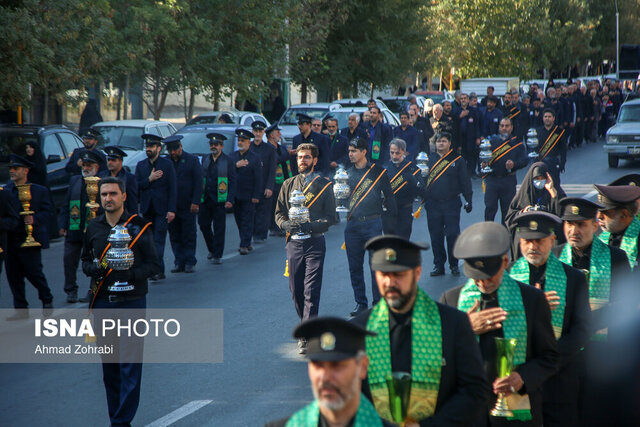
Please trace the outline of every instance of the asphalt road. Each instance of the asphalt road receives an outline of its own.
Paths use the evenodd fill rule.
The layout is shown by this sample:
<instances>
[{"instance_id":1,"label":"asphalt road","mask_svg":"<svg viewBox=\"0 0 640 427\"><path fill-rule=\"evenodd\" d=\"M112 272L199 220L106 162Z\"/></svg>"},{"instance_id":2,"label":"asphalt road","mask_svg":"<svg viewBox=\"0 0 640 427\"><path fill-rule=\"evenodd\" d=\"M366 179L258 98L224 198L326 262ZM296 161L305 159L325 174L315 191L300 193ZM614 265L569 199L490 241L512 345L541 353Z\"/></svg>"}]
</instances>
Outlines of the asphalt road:
<instances>
[{"instance_id":1,"label":"asphalt road","mask_svg":"<svg viewBox=\"0 0 640 427\"><path fill-rule=\"evenodd\" d=\"M174 426L255 426L291 413L312 399L304 360L298 356L291 332L297 321L287 281L283 274L285 259L283 238L270 238L247 256L237 255L238 235L233 216L227 218L227 245L222 265L207 264L205 244L199 236L197 272L191 275L167 273L167 280L149 286L148 308L224 308L224 362L217 364L146 364L143 369L141 403L133 425ZM0 426L70 426L109 425L100 364L6 364L0 366ZM592 183L607 183L621 175L640 171L640 162L621 162L620 169L609 169L601 142L569 152L566 170L562 177L563 188L570 196L594 196ZM327 232L327 250L320 310L321 315L347 316L354 304L345 252L340 249L343 239L344 221ZM58 240L42 254L46 272L54 297L54 307L68 307L63 290L62 241ZM432 267L432 255L427 251L423 256L425 273L418 284L430 295L437 299L443 291L462 283L462 278L454 279L450 274L432 279L427 275ZM474 180L474 209L470 214L462 213L462 228L483 219L484 204L480 180ZM412 239L429 241L426 218L423 214L414 224ZM11 308L11 295L4 273L0 279L0 308ZM32 307L41 307L34 288L27 284L27 295ZM168 241L164 259L168 268L174 263ZM87 281L81 276L81 291Z\"/></svg>"}]
</instances>

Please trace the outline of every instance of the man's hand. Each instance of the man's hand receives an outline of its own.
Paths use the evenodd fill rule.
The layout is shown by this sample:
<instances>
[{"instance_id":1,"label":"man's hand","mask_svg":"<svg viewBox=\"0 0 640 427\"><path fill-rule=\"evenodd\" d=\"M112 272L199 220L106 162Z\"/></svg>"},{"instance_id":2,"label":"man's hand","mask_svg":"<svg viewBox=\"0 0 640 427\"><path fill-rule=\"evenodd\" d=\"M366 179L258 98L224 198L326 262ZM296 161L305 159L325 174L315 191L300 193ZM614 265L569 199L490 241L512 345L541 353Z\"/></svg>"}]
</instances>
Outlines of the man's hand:
<instances>
[{"instance_id":1,"label":"man's hand","mask_svg":"<svg viewBox=\"0 0 640 427\"><path fill-rule=\"evenodd\" d=\"M331 162L330 163L330 168L334 169L337 168L337 162L333 161Z\"/></svg>"},{"instance_id":2,"label":"man's hand","mask_svg":"<svg viewBox=\"0 0 640 427\"><path fill-rule=\"evenodd\" d=\"M505 397L517 392L521 389L524 383L519 373L514 371L508 376L500 378L496 378L493 383L493 391L495 395L502 393Z\"/></svg>"},{"instance_id":3,"label":"man's hand","mask_svg":"<svg viewBox=\"0 0 640 427\"><path fill-rule=\"evenodd\" d=\"M476 138L476 142L475 142L478 147L481 143L481 138Z\"/></svg>"},{"instance_id":4,"label":"man's hand","mask_svg":"<svg viewBox=\"0 0 640 427\"><path fill-rule=\"evenodd\" d=\"M168 223L171 223L175 218L175 213L173 212L167 212L166 217Z\"/></svg>"},{"instance_id":5,"label":"man's hand","mask_svg":"<svg viewBox=\"0 0 640 427\"><path fill-rule=\"evenodd\" d=\"M245 159L243 159L236 162L236 167L239 168L247 166L249 162Z\"/></svg>"},{"instance_id":6,"label":"man's hand","mask_svg":"<svg viewBox=\"0 0 640 427\"><path fill-rule=\"evenodd\" d=\"M514 162L510 159L506 161L505 164L506 169L509 170L513 169L514 165Z\"/></svg>"},{"instance_id":7,"label":"man's hand","mask_svg":"<svg viewBox=\"0 0 640 427\"><path fill-rule=\"evenodd\" d=\"M468 312L469 319L473 330L477 336L502 327L502 322L506 319L507 313L506 311L499 307L492 308L480 311L478 310L481 301L477 300Z\"/></svg>"},{"instance_id":8,"label":"man's hand","mask_svg":"<svg viewBox=\"0 0 640 427\"><path fill-rule=\"evenodd\" d=\"M547 291L545 292L544 292L548 303L550 308L550 310L554 310L559 306L560 302L560 297L558 296L556 291ZM535 285L534 285L536 289L542 290L541 286L539 283L535 283Z\"/></svg>"},{"instance_id":9,"label":"man's hand","mask_svg":"<svg viewBox=\"0 0 640 427\"><path fill-rule=\"evenodd\" d=\"M297 153L298 152L294 149L289 149L288 151L289 155L295 156Z\"/></svg>"},{"instance_id":10,"label":"man's hand","mask_svg":"<svg viewBox=\"0 0 640 427\"><path fill-rule=\"evenodd\" d=\"M233 204L231 202L227 201L224 206L225 206L226 209L229 209L233 207Z\"/></svg>"},{"instance_id":11,"label":"man's hand","mask_svg":"<svg viewBox=\"0 0 640 427\"><path fill-rule=\"evenodd\" d=\"M59 229L59 235L61 236L65 236L66 234L66 229L61 229L63 228Z\"/></svg>"},{"instance_id":12,"label":"man's hand","mask_svg":"<svg viewBox=\"0 0 640 427\"><path fill-rule=\"evenodd\" d=\"M549 193L552 198L556 198L557 196L557 192L553 184L554 184L553 180L550 174L547 171L546 177L547 179L545 184L545 188Z\"/></svg>"},{"instance_id":13,"label":"man's hand","mask_svg":"<svg viewBox=\"0 0 640 427\"><path fill-rule=\"evenodd\" d=\"M151 173L148 178L149 182L152 182L159 179L163 176L163 171L161 170L156 171L154 167Z\"/></svg>"},{"instance_id":14,"label":"man's hand","mask_svg":"<svg viewBox=\"0 0 640 427\"><path fill-rule=\"evenodd\" d=\"M252 198L251 201L253 204L257 204L259 203L259 199L255 198Z\"/></svg>"},{"instance_id":15,"label":"man's hand","mask_svg":"<svg viewBox=\"0 0 640 427\"><path fill-rule=\"evenodd\" d=\"M34 223L34 219L32 215L28 215L24 216L24 223L27 225L33 225Z\"/></svg>"},{"instance_id":16,"label":"man's hand","mask_svg":"<svg viewBox=\"0 0 640 427\"><path fill-rule=\"evenodd\" d=\"M273 192L273 191L269 189L265 189L264 194L265 198L270 198L272 196Z\"/></svg>"},{"instance_id":17,"label":"man's hand","mask_svg":"<svg viewBox=\"0 0 640 427\"><path fill-rule=\"evenodd\" d=\"M463 110L460 114L460 118L464 118L465 117L469 114L469 110Z\"/></svg>"},{"instance_id":18,"label":"man's hand","mask_svg":"<svg viewBox=\"0 0 640 427\"><path fill-rule=\"evenodd\" d=\"M470 202L466 202L464 206L464 210L468 213L470 213L472 210L472 203Z\"/></svg>"},{"instance_id":19,"label":"man's hand","mask_svg":"<svg viewBox=\"0 0 640 427\"><path fill-rule=\"evenodd\" d=\"M82 166L82 159L78 159L77 164L77 166L81 168Z\"/></svg>"},{"instance_id":20,"label":"man's hand","mask_svg":"<svg viewBox=\"0 0 640 427\"><path fill-rule=\"evenodd\" d=\"M190 212L193 213L198 213L199 211L199 205L197 204L191 204L190 207Z\"/></svg>"}]
</instances>

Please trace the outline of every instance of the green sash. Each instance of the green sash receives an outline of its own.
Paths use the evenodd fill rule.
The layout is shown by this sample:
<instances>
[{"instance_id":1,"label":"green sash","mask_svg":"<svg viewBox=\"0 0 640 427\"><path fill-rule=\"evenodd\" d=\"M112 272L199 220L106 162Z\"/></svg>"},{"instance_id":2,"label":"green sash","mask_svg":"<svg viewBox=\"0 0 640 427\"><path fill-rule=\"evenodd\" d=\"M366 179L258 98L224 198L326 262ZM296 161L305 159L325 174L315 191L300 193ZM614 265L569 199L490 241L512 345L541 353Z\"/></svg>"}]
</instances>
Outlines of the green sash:
<instances>
[{"instance_id":1,"label":"green sash","mask_svg":"<svg viewBox=\"0 0 640 427\"><path fill-rule=\"evenodd\" d=\"M276 165L275 178L275 184L280 185L284 182L284 175L283 170L280 164L279 163Z\"/></svg>"},{"instance_id":2,"label":"green sash","mask_svg":"<svg viewBox=\"0 0 640 427\"><path fill-rule=\"evenodd\" d=\"M372 145L372 151L371 156L372 160L377 160L380 158L381 148L381 141L377 140L373 140Z\"/></svg>"},{"instance_id":3,"label":"green sash","mask_svg":"<svg viewBox=\"0 0 640 427\"><path fill-rule=\"evenodd\" d=\"M589 282L589 300L592 312L608 304L610 296L611 266L611 260L610 251L607 245L598 239L593 239L590 261L590 269L586 272ZM559 260L572 266L572 252L569 244L565 244ZM591 340L598 341L606 340L607 334L607 327L596 332L591 338Z\"/></svg>"},{"instance_id":4,"label":"green sash","mask_svg":"<svg viewBox=\"0 0 640 427\"><path fill-rule=\"evenodd\" d=\"M314 401L292 415L286 423L286 427L317 427L319 423L320 412L317 400ZM360 394L360 403L355 418L354 427L381 427L382 423L374 408L365 396Z\"/></svg>"},{"instance_id":5,"label":"green sash","mask_svg":"<svg viewBox=\"0 0 640 427\"><path fill-rule=\"evenodd\" d=\"M417 421L430 417L434 414L439 390L442 363L442 327L439 311L436 303L419 288L412 316L412 349L411 372L412 377L410 405L408 411L408 416ZM389 320L389 310L385 300L381 299L379 303L373 308L366 328L377 333L375 337L366 336L366 350L370 360L368 372L368 379L375 408L382 418L392 421L389 405L389 399L386 378L391 375Z\"/></svg>"},{"instance_id":6,"label":"green sash","mask_svg":"<svg viewBox=\"0 0 640 427\"><path fill-rule=\"evenodd\" d=\"M566 288L567 278L562 263L550 252L546 267L545 276L545 291L556 291L559 298L559 304L551 313L552 325L556 339L561 338L566 304ZM512 267L509 274L513 279L533 286L536 284L529 283L530 273L530 267L525 257L520 257Z\"/></svg>"},{"instance_id":7,"label":"green sash","mask_svg":"<svg viewBox=\"0 0 640 427\"><path fill-rule=\"evenodd\" d=\"M625 231L620 247L627 255L632 270L634 269L637 263L638 248L637 245L638 237L640 234L640 221L635 217ZM607 245L609 244L610 232L604 231L598 236L601 241Z\"/></svg>"},{"instance_id":8,"label":"green sash","mask_svg":"<svg viewBox=\"0 0 640 427\"><path fill-rule=\"evenodd\" d=\"M69 205L69 230L74 231L80 230L81 220L81 214L80 207L81 203L80 200L70 200Z\"/></svg>"}]
</instances>

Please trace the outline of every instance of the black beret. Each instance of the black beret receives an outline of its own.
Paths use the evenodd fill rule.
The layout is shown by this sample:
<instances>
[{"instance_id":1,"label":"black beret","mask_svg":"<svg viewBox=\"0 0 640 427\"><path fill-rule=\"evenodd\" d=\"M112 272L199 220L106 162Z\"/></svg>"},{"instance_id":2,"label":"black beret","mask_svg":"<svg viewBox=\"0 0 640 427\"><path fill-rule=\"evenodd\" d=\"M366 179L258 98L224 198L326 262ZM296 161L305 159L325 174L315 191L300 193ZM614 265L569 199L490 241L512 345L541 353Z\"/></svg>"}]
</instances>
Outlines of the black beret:
<instances>
[{"instance_id":1,"label":"black beret","mask_svg":"<svg viewBox=\"0 0 640 427\"><path fill-rule=\"evenodd\" d=\"M171 135L171 136L164 138L163 141L167 148L167 150L175 150L179 148L181 144L180 140L182 140L184 136L182 135Z\"/></svg>"},{"instance_id":2,"label":"black beret","mask_svg":"<svg viewBox=\"0 0 640 427\"><path fill-rule=\"evenodd\" d=\"M372 270L386 272L395 272L409 270L421 265L421 258L420 254L421 250L429 249L429 245L424 242L413 242L400 236L394 235L381 235L373 238L365 243L365 249L370 251L370 265Z\"/></svg>"},{"instance_id":3,"label":"black beret","mask_svg":"<svg viewBox=\"0 0 640 427\"><path fill-rule=\"evenodd\" d=\"M281 128L279 128L277 123L275 123L266 128L265 132L267 135L271 133L272 131L277 130L281 130Z\"/></svg>"},{"instance_id":4,"label":"black beret","mask_svg":"<svg viewBox=\"0 0 640 427\"><path fill-rule=\"evenodd\" d=\"M9 157L10 161L8 166L11 167L24 167L31 168L35 165L30 161L21 156L14 154L10 154Z\"/></svg>"},{"instance_id":5,"label":"black beret","mask_svg":"<svg viewBox=\"0 0 640 427\"><path fill-rule=\"evenodd\" d=\"M507 253L511 245L511 239L508 231L504 226L494 222L481 222L472 225L464 230L458 237L454 246L454 257L465 260L464 271L467 276L473 279L486 279L491 277L496 274L502 263L502 256Z\"/></svg>"},{"instance_id":6,"label":"black beret","mask_svg":"<svg viewBox=\"0 0 640 427\"><path fill-rule=\"evenodd\" d=\"M595 219L598 211L604 207L597 203L585 199L573 197L565 197L559 201L561 212L561 219L564 221L580 221L584 220Z\"/></svg>"},{"instance_id":7,"label":"black beret","mask_svg":"<svg viewBox=\"0 0 640 427\"><path fill-rule=\"evenodd\" d=\"M265 123L261 120L256 120L251 124L251 128L254 130L263 130L267 127Z\"/></svg>"},{"instance_id":8,"label":"black beret","mask_svg":"<svg viewBox=\"0 0 640 427\"><path fill-rule=\"evenodd\" d=\"M633 185L625 185L609 186L594 184L594 186L598 192L598 202L605 207L600 210L606 210L619 208L631 203L640 198L640 187Z\"/></svg>"},{"instance_id":9,"label":"black beret","mask_svg":"<svg viewBox=\"0 0 640 427\"><path fill-rule=\"evenodd\" d=\"M621 177L615 180L608 184L608 185L612 186L625 185L631 185L640 186L640 174L639 174L631 173L633 174L628 174Z\"/></svg>"},{"instance_id":10,"label":"black beret","mask_svg":"<svg viewBox=\"0 0 640 427\"><path fill-rule=\"evenodd\" d=\"M300 114L296 114L296 119L297 117L298 124L305 123L311 123L313 119L312 118L312 117L308 115L303 113L298 113Z\"/></svg>"},{"instance_id":11,"label":"black beret","mask_svg":"<svg viewBox=\"0 0 640 427\"><path fill-rule=\"evenodd\" d=\"M162 145L162 137L158 135L145 133L147 134L145 134L141 135L141 139L145 140L145 145Z\"/></svg>"},{"instance_id":12,"label":"black beret","mask_svg":"<svg viewBox=\"0 0 640 427\"><path fill-rule=\"evenodd\" d=\"M94 138L96 139L102 135L99 131L95 129L90 128L86 130L85 131L82 136L84 138Z\"/></svg>"},{"instance_id":13,"label":"black beret","mask_svg":"<svg viewBox=\"0 0 640 427\"><path fill-rule=\"evenodd\" d=\"M101 162L102 158L95 151L91 150L85 150L81 153L80 157L83 162L90 162L98 164Z\"/></svg>"},{"instance_id":14,"label":"black beret","mask_svg":"<svg viewBox=\"0 0 640 427\"><path fill-rule=\"evenodd\" d=\"M356 324L340 318L334 317L315 317L300 324L293 330L293 337L298 339L302 338L307 340L307 350L306 357L313 361L339 361L355 357L359 351L365 350L365 339L366 335L373 336L377 334L366 330Z\"/></svg>"},{"instance_id":15,"label":"black beret","mask_svg":"<svg viewBox=\"0 0 640 427\"><path fill-rule=\"evenodd\" d=\"M254 138L254 137L253 133L249 130L245 128L236 128L235 132L238 138L249 139L249 140Z\"/></svg>"},{"instance_id":16,"label":"black beret","mask_svg":"<svg viewBox=\"0 0 640 427\"><path fill-rule=\"evenodd\" d=\"M103 148L106 153L108 158L112 158L121 159L127 156L126 152L116 146L108 146Z\"/></svg>"},{"instance_id":17,"label":"black beret","mask_svg":"<svg viewBox=\"0 0 640 427\"><path fill-rule=\"evenodd\" d=\"M363 138L359 137L355 137L349 141L349 146L361 150L365 149L369 150L369 145L367 140Z\"/></svg>"},{"instance_id":18,"label":"black beret","mask_svg":"<svg viewBox=\"0 0 640 427\"><path fill-rule=\"evenodd\" d=\"M225 135L218 133L209 133L205 136L209 139L209 143L218 142L224 143L224 141L228 139Z\"/></svg>"},{"instance_id":19,"label":"black beret","mask_svg":"<svg viewBox=\"0 0 640 427\"><path fill-rule=\"evenodd\" d=\"M550 213L542 211L529 211L517 215L514 219L516 227L516 231L519 237L527 239L538 239L546 237L554 233L556 226L561 223L560 218Z\"/></svg>"}]
</instances>

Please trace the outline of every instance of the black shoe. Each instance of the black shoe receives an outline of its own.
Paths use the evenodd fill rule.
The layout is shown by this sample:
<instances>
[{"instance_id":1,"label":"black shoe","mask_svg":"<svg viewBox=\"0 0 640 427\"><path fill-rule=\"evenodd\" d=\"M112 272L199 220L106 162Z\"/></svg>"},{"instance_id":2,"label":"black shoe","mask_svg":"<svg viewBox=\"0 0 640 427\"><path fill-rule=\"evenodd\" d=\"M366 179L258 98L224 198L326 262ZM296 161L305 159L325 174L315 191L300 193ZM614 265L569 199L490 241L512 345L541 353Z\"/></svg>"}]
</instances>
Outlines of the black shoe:
<instances>
[{"instance_id":1,"label":"black shoe","mask_svg":"<svg viewBox=\"0 0 640 427\"><path fill-rule=\"evenodd\" d=\"M262 244L266 242L266 238L262 239L264 238L256 239L254 237L253 242L257 244Z\"/></svg>"},{"instance_id":2,"label":"black shoe","mask_svg":"<svg viewBox=\"0 0 640 427\"><path fill-rule=\"evenodd\" d=\"M445 275L445 272L443 268L439 268L435 267L430 273L431 278L432 277L441 276Z\"/></svg>"},{"instance_id":3,"label":"black shoe","mask_svg":"<svg viewBox=\"0 0 640 427\"><path fill-rule=\"evenodd\" d=\"M356 316L360 313L368 309L367 305L361 304L356 304L355 308L354 309L350 314L351 317L355 317Z\"/></svg>"},{"instance_id":4,"label":"black shoe","mask_svg":"<svg viewBox=\"0 0 640 427\"><path fill-rule=\"evenodd\" d=\"M45 317L49 317L52 315L53 311L53 305L50 301L49 303L43 303L43 314Z\"/></svg>"},{"instance_id":5,"label":"black shoe","mask_svg":"<svg viewBox=\"0 0 640 427\"><path fill-rule=\"evenodd\" d=\"M240 247L239 249L240 255L247 255L249 253L249 249L245 247Z\"/></svg>"},{"instance_id":6,"label":"black shoe","mask_svg":"<svg viewBox=\"0 0 640 427\"><path fill-rule=\"evenodd\" d=\"M298 341L298 353L302 355L306 354L307 352L307 343L306 339L302 338L301 337Z\"/></svg>"},{"instance_id":7,"label":"black shoe","mask_svg":"<svg viewBox=\"0 0 640 427\"><path fill-rule=\"evenodd\" d=\"M184 272L187 273L194 273L195 271L194 266L190 265L186 265L184 269Z\"/></svg>"},{"instance_id":8,"label":"black shoe","mask_svg":"<svg viewBox=\"0 0 640 427\"><path fill-rule=\"evenodd\" d=\"M67 300L66 298L67 303L77 303L78 301L77 291L75 292L71 292L67 294Z\"/></svg>"},{"instance_id":9,"label":"black shoe","mask_svg":"<svg viewBox=\"0 0 640 427\"><path fill-rule=\"evenodd\" d=\"M176 273L185 272L185 267L177 266L175 268L171 269L171 273Z\"/></svg>"},{"instance_id":10,"label":"black shoe","mask_svg":"<svg viewBox=\"0 0 640 427\"><path fill-rule=\"evenodd\" d=\"M29 318L29 314L27 309L16 309L15 313L13 315L6 317L7 322L8 321L14 321L27 319Z\"/></svg>"},{"instance_id":11,"label":"black shoe","mask_svg":"<svg viewBox=\"0 0 640 427\"><path fill-rule=\"evenodd\" d=\"M254 248L250 245L247 247L248 252L249 251L253 251Z\"/></svg>"},{"instance_id":12,"label":"black shoe","mask_svg":"<svg viewBox=\"0 0 640 427\"><path fill-rule=\"evenodd\" d=\"M460 272L458 267L456 266L452 266L451 268L451 272L452 276L457 277L461 276L460 275Z\"/></svg>"},{"instance_id":13,"label":"black shoe","mask_svg":"<svg viewBox=\"0 0 640 427\"><path fill-rule=\"evenodd\" d=\"M212 263L217 265L222 264L221 259L219 258L212 258Z\"/></svg>"},{"instance_id":14,"label":"black shoe","mask_svg":"<svg viewBox=\"0 0 640 427\"><path fill-rule=\"evenodd\" d=\"M89 290L85 296L78 299L79 302L86 303L91 301L93 296L91 292Z\"/></svg>"},{"instance_id":15,"label":"black shoe","mask_svg":"<svg viewBox=\"0 0 640 427\"><path fill-rule=\"evenodd\" d=\"M149 280L156 281L165 279L166 277L164 273L161 273L153 275L149 278Z\"/></svg>"},{"instance_id":16,"label":"black shoe","mask_svg":"<svg viewBox=\"0 0 640 427\"><path fill-rule=\"evenodd\" d=\"M212 252L209 252L207 256L207 259L210 260L214 259L215 258Z\"/></svg>"}]
</instances>

